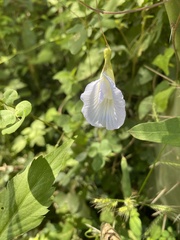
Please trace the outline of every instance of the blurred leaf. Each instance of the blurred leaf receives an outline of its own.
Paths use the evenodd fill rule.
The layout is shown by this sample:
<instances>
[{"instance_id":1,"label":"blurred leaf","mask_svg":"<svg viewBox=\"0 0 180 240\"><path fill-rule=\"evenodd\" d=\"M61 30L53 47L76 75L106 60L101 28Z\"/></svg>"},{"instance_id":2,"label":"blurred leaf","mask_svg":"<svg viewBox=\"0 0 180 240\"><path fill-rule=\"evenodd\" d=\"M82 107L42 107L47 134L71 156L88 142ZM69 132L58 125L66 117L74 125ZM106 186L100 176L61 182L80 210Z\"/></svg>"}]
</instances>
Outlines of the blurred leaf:
<instances>
[{"instance_id":1,"label":"blurred leaf","mask_svg":"<svg viewBox=\"0 0 180 240\"><path fill-rule=\"evenodd\" d=\"M99 69L103 62L103 56L102 52L98 52L100 51L96 48L95 49L91 49L88 53L84 61L80 63L77 71L76 78L80 81L87 78L91 76ZM98 80L98 77L97 78Z\"/></svg>"},{"instance_id":2,"label":"blurred leaf","mask_svg":"<svg viewBox=\"0 0 180 240\"><path fill-rule=\"evenodd\" d=\"M67 201L69 209L72 214L75 214L78 210L80 206L79 196L78 198L77 194L73 193L70 192L67 196Z\"/></svg>"},{"instance_id":3,"label":"blurred leaf","mask_svg":"<svg viewBox=\"0 0 180 240\"><path fill-rule=\"evenodd\" d=\"M72 238L73 233L74 231L74 227L72 223L73 222L65 221L67 222L63 223L62 227L62 231L58 234L58 238L60 239L67 240L71 240Z\"/></svg>"},{"instance_id":4,"label":"blurred leaf","mask_svg":"<svg viewBox=\"0 0 180 240\"><path fill-rule=\"evenodd\" d=\"M30 127L25 128L22 132L22 133L28 141L31 147L34 147L34 145L40 146L44 146L45 144L44 136L46 132L45 129L45 124L42 122L38 120L35 120L31 125Z\"/></svg>"},{"instance_id":5,"label":"blurred leaf","mask_svg":"<svg viewBox=\"0 0 180 240\"><path fill-rule=\"evenodd\" d=\"M140 214L136 211L138 210L134 208L131 212L130 214L130 218L129 222L130 228L133 233L134 236L135 234L136 239L139 239L140 240L142 236L142 225L139 215Z\"/></svg>"},{"instance_id":6,"label":"blurred leaf","mask_svg":"<svg viewBox=\"0 0 180 240\"><path fill-rule=\"evenodd\" d=\"M94 171L98 171L104 166L105 162L105 160L102 156L102 155L99 154L97 155L93 158L92 167L94 170Z\"/></svg>"},{"instance_id":7,"label":"blurred leaf","mask_svg":"<svg viewBox=\"0 0 180 240\"><path fill-rule=\"evenodd\" d=\"M104 2L103 6L104 8L105 9L111 11L115 10L116 8L117 10L117 7L122 5L122 4L126 2L126 0L122 0L116 1L117 0L112 0L110 1Z\"/></svg>"},{"instance_id":8,"label":"blurred leaf","mask_svg":"<svg viewBox=\"0 0 180 240\"><path fill-rule=\"evenodd\" d=\"M168 89L169 87L169 83L167 81L163 81L159 83L156 87L154 91L154 95L155 95L163 91Z\"/></svg>"},{"instance_id":9,"label":"blurred leaf","mask_svg":"<svg viewBox=\"0 0 180 240\"><path fill-rule=\"evenodd\" d=\"M164 72L168 77L169 73L169 64L170 60L174 53L174 50L171 48L167 48L164 53L164 55L160 54L154 59L153 64L159 67L160 69L164 71Z\"/></svg>"},{"instance_id":10,"label":"blurred leaf","mask_svg":"<svg viewBox=\"0 0 180 240\"><path fill-rule=\"evenodd\" d=\"M56 109L55 107L51 107L53 108L49 108L46 113L45 118L46 121L49 122L53 121L55 117L59 116L58 117L60 116L60 114Z\"/></svg>"},{"instance_id":11,"label":"blurred leaf","mask_svg":"<svg viewBox=\"0 0 180 240\"><path fill-rule=\"evenodd\" d=\"M10 124L11 124L15 123L16 119L14 112L10 110L0 110L0 128L4 128Z\"/></svg>"},{"instance_id":12,"label":"blurred leaf","mask_svg":"<svg viewBox=\"0 0 180 240\"><path fill-rule=\"evenodd\" d=\"M131 188L131 184L129 172L127 161L125 157L122 157L121 162L122 178L121 180L122 190L124 198L125 200L125 198L129 198L131 196L132 192Z\"/></svg>"},{"instance_id":13,"label":"blurred leaf","mask_svg":"<svg viewBox=\"0 0 180 240\"><path fill-rule=\"evenodd\" d=\"M107 28L108 29L112 29L118 26L117 25L117 24L115 20L113 19L104 19L106 18L102 19L102 26Z\"/></svg>"},{"instance_id":14,"label":"blurred leaf","mask_svg":"<svg viewBox=\"0 0 180 240\"><path fill-rule=\"evenodd\" d=\"M16 137L13 143L12 150L13 152L17 154L18 153L22 151L25 147L27 143L26 139L22 136L21 135L17 137Z\"/></svg>"},{"instance_id":15,"label":"blurred leaf","mask_svg":"<svg viewBox=\"0 0 180 240\"><path fill-rule=\"evenodd\" d=\"M26 117L31 112L32 108L31 103L25 100L16 105L15 110L16 116L19 117L24 117L22 116Z\"/></svg>"},{"instance_id":16,"label":"blurred leaf","mask_svg":"<svg viewBox=\"0 0 180 240\"><path fill-rule=\"evenodd\" d=\"M51 49L49 48L43 48L36 57L37 58L33 59L32 63L37 64L41 64L45 63L52 62L53 58L54 60L54 55Z\"/></svg>"},{"instance_id":17,"label":"blurred leaf","mask_svg":"<svg viewBox=\"0 0 180 240\"><path fill-rule=\"evenodd\" d=\"M151 228L150 234L151 238L156 240L160 239L162 231L162 230L161 226L157 225L158 224L153 224L153 226Z\"/></svg>"},{"instance_id":18,"label":"blurred leaf","mask_svg":"<svg viewBox=\"0 0 180 240\"><path fill-rule=\"evenodd\" d=\"M138 6L142 6L142 5L144 2L144 0L136 0L136 1L138 5Z\"/></svg>"},{"instance_id":19,"label":"blurred leaf","mask_svg":"<svg viewBox=\"0 0 180 240\"><path fill-rule=\"evenodd\" d=\"M75 82L76 84L76 80L74 74L74 70L70 72L66 71L61 71L56 73L53 77L53 79L57 80L62 84L61 89L62 92L67 93L65 94L69 96L73 95L73 93L72 88L74 91L73 87L75 87L74 84Z\"/></svg>"},{"instance_id":20,"label":"blurred leaf","mask_svg":"<svg viewBox=\"0 0 180 240\"><path fill-rule=\"evenodd\" d=\"M113 212L108 209L104 209L106 210L102 210L100 214L100 221L102 222L106 222L111 224L112 222L113 224L114 218L114 213L111 213Z\"/></svg>"},{"instance_id":21,"label":"blurred leaf","mask_svg":"<svg viewBox=\"0 0 180 240\"><path fill-rule=\"evenodd\" d=\"M168 105L168 101L170 97L175 90L175 88L173 87L169 87L169 88L165 90L160 92L155 95L153 100L154 100L155 105L157 112L161 113L165 112L166 108L167 110Z\"/></svg>"},{"instance_id":22,"label":"blurred leaf","mask_svg":"<svg viewBox=\"0 0 180 240\"><path fill-rule=\"evenodd\" d=\"M152 110L153 98L153 96L149 96L145 98L140 102L138 109L138 113L140 121L141 120Z\"/></svg>"},{"instance_id":23,"label":"blurred leaf","mask_svg":"<svg viewBox=\"0 0 180 240\"><path fill-rule=\"evenodd\" d=\"M72 27L72 28L67 31L67 33L74 33L74 34L70 41L69 42L69 49L72 54L77 54L80 50L85 42L87 38L87 32L84 26L85 25L77 24L76 25Z\"/></svg>"},{"instance_id":24,"label":"blurred leaf","mask_svg":"<svg viewBox=\"0 0 180 240\"><path fill-rule=\"evenodd\" d=\"M144 40L139 46L138 53L137 52L139 58L143 53L145 50L146 52L146 50L149 46L150 45L152 40L152 37L149 33Z\"/></svg>"},{"instance_id":25,"label":"blurred leaf","mask_svg":"<svg viewBox=\"0 0 180 240\"><path fill-rule=\"evenodd\" d=\"M72 10L70 11L77 13L74 15L73 13L71 17L73 18L72 19L77 17L78 16L79 18L84 17L89 15L92 11L88 9L85 10L87 11L84 11L84 7L80 4L77 2L73 1L73 3L70 10ZM91 4L93 5L96 4L95 0L91 0Z\"/></svg>"},{"instance_id":26,"label":"blurred leaf","mask_svg":"<svg viewBox=\"0 0 180 240\"><path fill-rule=\"evenodd\" d=\"M130 129L129 131L132 136L140 140L142 140L159 143L168 144L170 145L179 147L180 145L180 118L178 117L176 118L172 118L164 121L151 123L145 123L139 124Z\"/></svg>"},{"instance_id":27,"label":"blurred leaf","mask_svg":"<svg viewBox=\"0 0 180 240\"><path fill-rule=\"evenodd\" d=\"M95 157L98 153L99 145L101 145L97 142L93 142L95 143L92 143L90 147L88 152L88 156L92 157L91 158Z\"/></svg>"},{"instance_id":28,"label":"blurred leaf","mask_svg":"<svg viewBox=\"0 0 180 240\"><path fill-rule=\"evenodd\" d=\"M33 9L33 5L32 0L26 0L22 1L20 0L16 2L19 4L23 4L24 7L27 8L28 11L32 11ZM9 5L14 3L10 0L5 0L4 2L4 6L8 6Z\"/></svg>"},{"instance_id":29,"label":"blurred leaf","mask_svg":"<svg viewBox=\"0 0 180 240\"><path fill-rule=\"evenodd\" d=\"M4 92L3 97L3 101L8 105L12 106L15 100L19 98L17 91L16 91L12 89L8 89Z\"/></svg>"},{"instance_id":30,"label":"blurred leaf","mask_svg":"<svg viewBox=\"0 0 180 240\"><path fill-rule=\"evenodd\" d=\"M103 139L100 144L99 147L99 153L103 155L104 156L106 156L110 154L112 150L109 142L107 139Z\"/></svg>"},{"instance_id":31,"label":"blurred leaf","mask_svg":"<svg viewBox=\"0 0 180 240\"><path fill-rule=\"evenodd\" d=\"M29 20L25 20L23 24L22 35L22 41L25 49L27 49L31 47L36 44L36 36L33 30L33 26L31 21Z\"/></svg>"},{"instance_id":32,"label":"blurred leaf","mask_svg":"<svg viewBox=\"0 0 180 240\"><path fill-rule=\"evenodd\" d=\"M7 134L11 134L17 130L22 124L25 118L25 116L22 116L20 120L19 120L14 124L11 126L7 128L2 130L2 134L4 135Z\"/></svg>"},{"instance_id":33,"label":"blurred leaf","mask_svg":"<svg viewBox=\"0 0 180 240\"><path fill-rule=\"evenodd\" d=\"M140 85L146 84L148 82L152 80L152 73L151 75L150 71L143 67L141 67L138 72L137 76L137 80L138 80Z\"/></svg>"},{"instance_id":34,"label":"blurred leaf","mask_svg":"<svg viewBox=\"0 0 180 240\"><path fill-rule=\"evenodd\" d=\"M10 134L14 132L21 126L24 121L26 116L30 113L32 108L30 102L29 102L25 100L16 105L14 115L15 118L15 115L19 118L16 123L13 122L10 124L15 123L11 126L7 128L2 130L2 134L4 135L6 134ZM11 122L12 120L12 112L11 110ZM8 111L6 110L5 110L3 111Z\"/></svg>"},{"instance_id":35,"label":"blurred leaf","mask_svg":"<svg viewBox=\"0 0 180 240\"><path fill-rule=\"evenodd\" d=\"M14 55L9 55L11 56L0 56L0 64L8 62L8 61L14 57Z\"/></svg>"}]
</instances>

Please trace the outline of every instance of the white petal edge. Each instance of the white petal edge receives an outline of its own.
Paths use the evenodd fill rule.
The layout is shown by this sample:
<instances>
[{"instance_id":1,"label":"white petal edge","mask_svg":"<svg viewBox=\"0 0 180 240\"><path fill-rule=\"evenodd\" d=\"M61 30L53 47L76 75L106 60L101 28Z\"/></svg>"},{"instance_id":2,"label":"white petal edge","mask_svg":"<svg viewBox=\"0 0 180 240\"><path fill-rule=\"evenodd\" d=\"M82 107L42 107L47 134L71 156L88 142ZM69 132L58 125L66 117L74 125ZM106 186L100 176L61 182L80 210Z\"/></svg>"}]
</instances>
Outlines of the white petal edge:
<instances>
[{"instance_id":1,"label":"white petal edge","mask_svg":"<svg viewBox=\"0 0 180 240\"><path fill-rule=\"evenodd\" d=\"M112 130L120 128L123 124L125 120L126 115L125 106L125 101L123 97L122 93L115 85L114 81L110 77L103 73L100 79L92 82L86 86L84 93L81 94L81 99L84 104L82 110L82 112L87 121L93 126L98 127L104 127L108 130Z\"/></svg>"}]
</instances>

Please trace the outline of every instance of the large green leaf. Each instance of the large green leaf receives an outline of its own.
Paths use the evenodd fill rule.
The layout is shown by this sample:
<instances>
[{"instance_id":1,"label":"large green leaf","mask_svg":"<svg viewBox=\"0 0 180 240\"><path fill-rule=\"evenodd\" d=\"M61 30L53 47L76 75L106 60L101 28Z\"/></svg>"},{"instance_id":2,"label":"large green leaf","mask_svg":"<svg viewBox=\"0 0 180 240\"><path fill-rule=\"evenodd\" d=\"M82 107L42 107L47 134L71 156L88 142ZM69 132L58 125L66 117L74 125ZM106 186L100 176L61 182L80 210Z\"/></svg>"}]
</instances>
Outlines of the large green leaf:
<instances>
[{"instance_id":1,"label":"large green leaf","mask_svg":"<svg viewBox=\"0 0 180 240\"><path fill-rule=\"evenodd\" d=\"M0 194L0 240L10 240L21 234L30 230L34 228L40 224L48 210L47 208L50 206L51 202L50 198L54 190L52 186L55 179L60 170L63 168L68 158L68 151L73 141L69 140L60 147L56 149L51 153L44 157L41 156L36 159L21 173L17 175L8 183L7 188L3 189Z\"/></svg>"},{"instance_id":2,"label":"large green leaf","mask_svg":"<svg viewBox=\"0 0 180 240\"><path fill-rule=\"evenodd\" d=\"M153 122L139 124L129 130L130 134L134 136L136 138L142 140L154 142L159 143L168 144L174 146L180 146L180 117L176 117L178 118L172 118L164 121L151 123Z\"/></svg>"}]
</instances>

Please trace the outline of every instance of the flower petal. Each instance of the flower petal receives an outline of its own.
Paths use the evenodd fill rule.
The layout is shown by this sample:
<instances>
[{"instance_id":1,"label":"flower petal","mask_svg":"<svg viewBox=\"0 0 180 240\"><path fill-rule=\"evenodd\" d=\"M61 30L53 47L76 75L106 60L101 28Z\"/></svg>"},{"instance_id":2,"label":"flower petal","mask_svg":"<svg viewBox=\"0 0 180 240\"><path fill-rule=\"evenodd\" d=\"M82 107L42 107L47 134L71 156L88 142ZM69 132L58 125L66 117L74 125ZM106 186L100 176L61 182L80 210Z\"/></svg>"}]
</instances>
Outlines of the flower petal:
<instances>
[{"instance_id":1,"label":"flower petal","mask_svg":"<svg viewBox=\"0 0 180 240\"><path fill-rule=\"evenodd\" d=\"M87 121L93 126L98 127L104 127L108 130L118 129L119 128L123 125L125 118L126 114L125 109L125 102L123 96L121 92L115 85L114 81L108 76L104 73L103 73L100 79L97 80L87 85L83 94L81 94L81 99L84 103L84 105L82 109L82 112Z\"/></svg>"}]
</instances>

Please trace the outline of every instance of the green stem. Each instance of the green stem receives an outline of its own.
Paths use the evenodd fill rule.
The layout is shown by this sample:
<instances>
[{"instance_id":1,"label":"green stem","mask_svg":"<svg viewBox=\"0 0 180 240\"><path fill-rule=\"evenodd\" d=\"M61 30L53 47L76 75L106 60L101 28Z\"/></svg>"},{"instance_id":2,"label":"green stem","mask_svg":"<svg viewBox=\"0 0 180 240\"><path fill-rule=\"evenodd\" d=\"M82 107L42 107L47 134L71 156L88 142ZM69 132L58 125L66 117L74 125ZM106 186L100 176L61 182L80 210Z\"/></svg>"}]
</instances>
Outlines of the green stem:
<instances>
[{"instance_id":1,"label":"green stem","mask_svg":"<svg viewBox=\"0 0 180 240\"><path fill-rule=\"evenodd\" d=\"M169 19L171 30L171 36L174 48L176 53L179 60L180 62L180 43L179 45L180 39L180 1L178 0L170 0L167 2L165 2L165 6L167 14Z\"/></svg>"},{"instance_id":2,"label":"green stem","mask_svg":"<svg viewBox=\"0 0 180 240\"><path fill-rule=\"evenodd\" d=\"M141 186L141 187L138 193L138 196L140 196L140 195L147 183L149 179L149 178L151 175L154 169L156 164L160 159L162 155L162 153L164 150L166 146L167 145L164 145L158 155L153 164L153 165L150 169L150 170L143 183Z\"/></svg>"}]
</instances>

